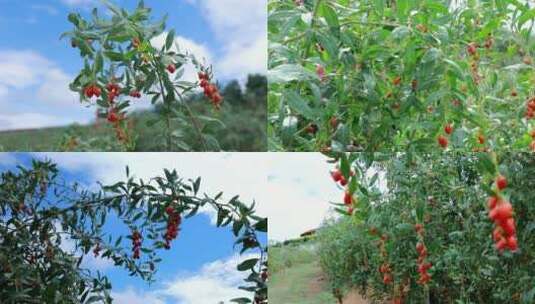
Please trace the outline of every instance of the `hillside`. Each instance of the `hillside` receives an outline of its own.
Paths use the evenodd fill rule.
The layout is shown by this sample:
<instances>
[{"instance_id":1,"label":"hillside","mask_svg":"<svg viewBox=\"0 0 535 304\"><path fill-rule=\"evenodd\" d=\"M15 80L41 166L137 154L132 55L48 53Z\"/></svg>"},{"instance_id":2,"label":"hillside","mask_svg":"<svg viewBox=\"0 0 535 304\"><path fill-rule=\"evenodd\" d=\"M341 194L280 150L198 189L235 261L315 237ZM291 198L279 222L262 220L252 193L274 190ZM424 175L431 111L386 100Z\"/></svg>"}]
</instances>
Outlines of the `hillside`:
<instances>
[{"instance_id":1,"label":"hillside","mask_svg":"<svg viewBox=\"0 0 535 304\"><path fill-rule=\"evenodd\" d=\"M216 123L205 127L205 132L218 140L222 151L263 151L267 149L265 139L266 135L266 92L267 86L266 77L259 75L250 75L244 91L236 81L231 81L221 89L225 102L221 110L216 112L206 105L206 101L200 96L193 96L189 101L194 112L198 114L216 119L224 124ZM89 125L74 125L68 126L36 129L0 131L0 151L121 151L122 146L116 142L114 131L104 120L99 120ZM158 108L149 110L139 111L129 114L136 136L136 151L162 151L161 131L157 125L151 125L150 121L155 119ZM192 134L180 134L188 141L195 142L187 139ZM180 133L180 129L176 126L175 131ZM201 149L194 146L195 150Z\"/></svg>"}]
</instances>

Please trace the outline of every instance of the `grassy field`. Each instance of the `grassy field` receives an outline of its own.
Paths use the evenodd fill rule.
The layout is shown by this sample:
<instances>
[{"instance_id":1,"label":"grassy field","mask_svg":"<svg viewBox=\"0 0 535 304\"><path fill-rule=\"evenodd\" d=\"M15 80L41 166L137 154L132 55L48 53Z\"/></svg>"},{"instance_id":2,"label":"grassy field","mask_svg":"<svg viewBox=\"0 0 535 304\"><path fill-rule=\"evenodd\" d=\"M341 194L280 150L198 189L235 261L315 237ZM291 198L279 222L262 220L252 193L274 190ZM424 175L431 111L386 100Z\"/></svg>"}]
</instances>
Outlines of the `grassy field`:
<instances>
[{"instance_id":1,"label":"grassy field","mask_svg":"<svg viewBox=\"0 0 535 304\"><path fill-rule=\"evenodd\" d=\"M221 110L216 113L203 98L194 98L191 103L191 107L194 113L205 116L212 117L222 122L224 127L219 124L206 128L204 132L216 138L222 151L267 151L266 132L266 89L267 85L265 77L260 75L251 75L246 86L246 90L242 92L237 82L231 82L222 90L225 102ZM62 127L27 130L20 130L0 132L0 151L121 151L125 149L116 141L114 131L107 122L102 122L84 126L76 125ZM129 116L133 123L134 133L137 137L135 143L135 151L166 151L163 138L164 134L161 125L149 126L148 122L157 117L156 110L147 110L130 114ZM194 134L189 132L183 132L178 124L174 124L172 129L183 134L184 141L189 143L193 151L202 150Z\"/></svg>"}]
</instances>

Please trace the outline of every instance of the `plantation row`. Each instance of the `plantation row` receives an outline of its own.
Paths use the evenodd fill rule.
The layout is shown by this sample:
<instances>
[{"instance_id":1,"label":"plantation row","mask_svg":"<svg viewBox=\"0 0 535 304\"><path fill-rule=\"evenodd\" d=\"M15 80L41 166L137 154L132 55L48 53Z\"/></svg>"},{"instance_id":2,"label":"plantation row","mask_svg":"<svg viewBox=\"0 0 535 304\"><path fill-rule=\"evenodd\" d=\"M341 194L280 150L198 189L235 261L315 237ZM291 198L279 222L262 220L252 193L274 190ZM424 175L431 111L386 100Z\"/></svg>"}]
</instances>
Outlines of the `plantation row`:
<instances>
[{"instance_id":1,"label":"plantation row","mask_svg":"<svg viewBox=\"0 0 535 304\"><path fill-rule=\"evenodd\" d=\"M336 166L331 174L334 180L344 192L341 199L344 203L335 203L337 210L345 216L339 221L329 223L318 235L321 264L334 290L356 289L376 300L388 299L395 303L533 303L535 299L535 208L532 203L535 198L531 177L535 174L535 157L529 153L503 154L496 155L484 153L439 155L406 153L397 155L367 154L331 155Z\"/></svg>"}]
</instances>

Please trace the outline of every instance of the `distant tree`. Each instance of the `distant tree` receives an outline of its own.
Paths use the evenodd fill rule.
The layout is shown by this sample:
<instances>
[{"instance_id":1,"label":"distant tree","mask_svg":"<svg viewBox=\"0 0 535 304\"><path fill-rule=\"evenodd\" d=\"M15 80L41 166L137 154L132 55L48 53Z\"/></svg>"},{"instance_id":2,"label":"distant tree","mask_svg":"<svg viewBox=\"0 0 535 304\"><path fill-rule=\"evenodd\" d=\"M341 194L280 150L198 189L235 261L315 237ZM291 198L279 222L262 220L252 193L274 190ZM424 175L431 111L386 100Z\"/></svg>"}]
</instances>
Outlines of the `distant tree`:
<instances>
[{"instance_id":1,"label":"distant tree","mask_svg":"<svg viewBox=\"0 0 535 304\"><path fill-rule=\"evenodd\" d=\"M267 95L267 80L266 76L259 74L253 74L248 76L248 79L246 85L246 93L247 95L252 94L255 100L260 99L260 101L265 101L265 99Z\"/></svg>"},{"instance_id":2,"label":"distant tree","mask_svg":"<svg viewBox=\"0 0 535 304\"><path fill-rule=\"evenodd\" d=\"M226 101L230 103L239 104L243 103L244 99L241 87L238 81L237 80L233 80L227 84L223 90L223 96Z\"/></svg>"}]
</instances>

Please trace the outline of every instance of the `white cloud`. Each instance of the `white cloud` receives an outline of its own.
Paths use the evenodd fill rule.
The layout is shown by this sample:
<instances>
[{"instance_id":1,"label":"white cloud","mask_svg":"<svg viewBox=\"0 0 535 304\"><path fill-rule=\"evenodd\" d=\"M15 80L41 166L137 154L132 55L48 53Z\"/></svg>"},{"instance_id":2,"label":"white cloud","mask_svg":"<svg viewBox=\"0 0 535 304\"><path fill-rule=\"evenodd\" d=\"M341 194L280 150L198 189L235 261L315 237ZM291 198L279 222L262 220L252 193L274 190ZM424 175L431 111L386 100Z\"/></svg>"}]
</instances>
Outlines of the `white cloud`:
<instances>
[{"instance_id":1,"label":"white cloud","mask_svg":"<svg viewBox=\"0 0 535 304\"><path fill-rule=\"evenodd\" d=\"M47 71L43 73L43 79L37 90L37 96L40 96L40 99L44 102L52 104L63 104L76 105L78 98L77 94L69 89L69 84L71 80L71 77L58 68L52 68Z\"/></svg>"},{"instance_id":2,"label":"white cloud","mask_svg":"<svg viewBox=\"0 0 535 304\"><path fill-rule=\"evenodd\" d=\"M0 99L6 96L9 92L7 86L1 85L0 86Z\"/></svg>"},{"instance_id":3,"label":"white cloud","mask_svg":"<svg viewBox=\"0 0 535 304\"><path fill-rule=\"evenodd\" d=\"M37 92L35 97L48 103L63 105L68 104L72 104L76 97L74 93L70 91L68 87L71 77L64 72L54 63L36 52L29 50L17 51L19 50L6 50L0 52L0 88L4 88L4 93L10 89L17 90L27 89L34 86L38 86Z\"/></svg>"},{"instance_id":4,"label":"white cloud","mask_svg":"<svg viewBox=\"0 0 535 304\"><path fill-rule=\"evenodd\" d=\"M235 78L243 78L250 73L266 73L267 67L267 0L188 0L189 3L200 6L204 16L210 25L211 29L216 33L217 38L223 45L224 55L214 63L218 70L216 72L220 77Z\"/></svg>"},{"instance_id":5,"label":"white cloud","mask_svg":"<svg viewBox=\"0 0 535 304\"><path fill-rule=\"evenodd\" d=\"M4 51L0 51L0 85L11 87L17 89L23 89L36 84L39 83L43 75L53 64L48 60L36 52L29 50L6 50Z\"/></svg>"},{"instance_id":6,"label":"white cloud","mask_svg":"<svg viewBox=\"0 0 535 304\"><path fill-rule=\"evenodd\" d=\"M235 256L225 259L218 260L205 264L197 272L180 274L173 279L169 281L162 282L161 287L155 289L149 292L138 291L130 287L126 288L124 291L112 292L114 303L123 304L160 304L167 303L190 304L214 304L223 301L226 303L231 299L239 297L249 297L251 294L237 288L245 282L243 280L247 273L238 271L236 268L241 261L254 257L251 255L245 255L243 256Z\"/></svg>"},{"instance_id":7,"label":"white cloud","mask_svg":"<svg viewBox=\"0 0 535 304\"><path fill-rule=\"evenodd\" d=\"M114 303L119 304L162 304L167 303L163 300L153 292L149 292L147 293L133 289L134 288L130 287L125 290L120 292L112 292L111 295L114 300Z\"/></svg>"},{"instance_id":8,"label":"white cloud","mask_svg":"<svg viewBox=\"0 0 535 304\"><path fill-rule=\"evenodd\" d=\"M75 118L71 118L67 116L60 116L36 113L28 112L24 113L0 114L0 129L4 130L21 129L42 128L40 127L62 126L76 122ZM82 121L78 120L79 124Z\"/></svg>"},{"instance_id":9,"label":"white cloud","mask_svg":"<svg viewBox=\"0 0 535 304\"><path fill-rule=\"evenodd\" d=\"M70 91L68 86L72 77L65 72L54 62L32 50L0 50L0 106L4 109L0 115L0 130L38 128L43 127L64 125L76 122L81 123L88 123L93 117L93 110L80 106L76 94Z\"/></svg>"},{"instance_id":10,"label":"white cloud","mask_svg":"<svg viewBox=\"0 0 535 304\"><path fill-rule=\"evenodd\" d=\"M218 260L204 265L199 272L191 275L181 275L171 282L166 283L166 288L160 292L182 304L213 304L222 301L227 302L233 298L250 296L250 293L238 289L237 287L241 285L246 274L245 272L239 272L236 268L239 262L253 256L235 256L225 260Z\"/></svg>"},{"instance_id":11,"label":"white cloud","mask_svg":"<svg viewBox=\"0 0 535 304\"><path fill-rule=\"evenodd\" d=\"M266 191L261 192L259 199L265 202L260 208L266 209L265 213L269 221L269 239L279 241L298 237L302 232L314 228L318 228L326 217L332 215L332 208L329 201L341 201L342 191L332 182L329 172L334 166L326 162L327 158L319 153L269 153L272 159L271 164L267 172L268 176Z\"/></svg>"},{"instance_id":12,"label":"white cloud","mask_svg":"<svg viewBox=\"0 0 535 304\"><path fill-rule=\"evenodd\" d=\"M267 69L267 39L264 37L258 37L254 42L249 45L234 44L229 47L227 51L227 55L222 58L218 63L218 68L220 68L222 75L226 75L230 77L242 77L249 73L260 73L264 74Z\"/></svg>"}]
</instances>

